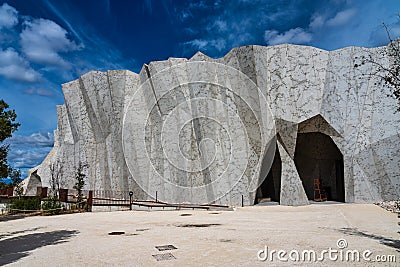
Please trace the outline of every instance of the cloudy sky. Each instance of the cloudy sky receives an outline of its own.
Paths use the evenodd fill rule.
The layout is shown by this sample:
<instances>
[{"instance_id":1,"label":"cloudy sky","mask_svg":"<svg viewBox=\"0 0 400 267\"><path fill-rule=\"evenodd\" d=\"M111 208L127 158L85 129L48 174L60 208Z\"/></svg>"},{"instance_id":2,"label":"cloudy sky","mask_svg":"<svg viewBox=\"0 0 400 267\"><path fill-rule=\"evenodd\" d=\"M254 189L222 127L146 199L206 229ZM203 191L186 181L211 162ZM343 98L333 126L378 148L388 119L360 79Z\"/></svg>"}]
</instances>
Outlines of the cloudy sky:
<instances>
[{"instance_id":1,"label":"cloudy sky","mask_svg":"<svg viewBox=\"0 0 400 267\"><path fill-rule=\"evenodd\" d=\"M189 57L199 50L213 57L221 57L234 47L248 44L271 45L286 43L309 45L329 50L350 46L374 47L387 44L388 39L382 23L386 23L393 39L400 36L400 0L394 0L264 0L218 0L210 1L134 0L130 1L114 0L13 0L0 1L0 96L16 110L21 127L10 141L11 147L9 160L14 167L21 168L24 172L42 161L53 145L53 131L57 126L56 105L64 102L60 84L70 81L91 70L126 69L138 72L143 64L172 57Z\"/></svg>"}]
</instances>

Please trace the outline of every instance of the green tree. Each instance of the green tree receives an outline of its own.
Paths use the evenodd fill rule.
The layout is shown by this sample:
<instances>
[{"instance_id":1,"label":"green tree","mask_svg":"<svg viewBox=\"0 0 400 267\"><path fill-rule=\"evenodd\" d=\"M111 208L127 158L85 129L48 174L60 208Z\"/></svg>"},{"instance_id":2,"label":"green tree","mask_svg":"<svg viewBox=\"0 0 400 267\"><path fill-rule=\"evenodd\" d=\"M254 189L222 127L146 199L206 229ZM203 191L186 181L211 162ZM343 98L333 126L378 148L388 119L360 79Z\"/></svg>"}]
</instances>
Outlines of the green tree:
<instances>
[{"instance_id":1,"label":"green tree","mask_svg":"<svg viewBox=\"0 0 400 267\"><path fill-rule=\"evenodd\" d=\"M78 198L77 200L78 204L78 208L80 208L82 207L83 195L82 191L85 184L86 173L85 175L84 170L84 169L88 167L88 164L84 163L83 164L80 160L75 178L76 180L76 182L73 188L77 190L78 192Z\"/></svg>"},{"instance_id":2,"label":"green tree","mask_svg":"<svg viewBox=\"0 0 400 267\"><path fill-rule=\"evenodd\" d=\"M16 131L20 125L19 123L15 122L17 116L14 110L9 109L9 105L2 99L0 99L0 158L0 180L9 177L15 180L11 182L21 181L17 179L18 173L20 178L20 173L9 166L7 161L7 157L9 149L9 145L3 144L2 145L3 141L12 136L12 133Z\"/></svg>"},{"instance_id":3,"label":"green tree","mask_svg":"<svg viewBox=\"0 0 400 267\"><path fill-rule=\"evenodd\" d=\"M14 190L18 197L22 196L23 192L23 189L21 185L20 184L22 181L21 177L21 173L20 170L12 169L11 174L10 172L9 176L11 180L11 181L10 185L14 187Z\"/></svg>"}]
</instances>

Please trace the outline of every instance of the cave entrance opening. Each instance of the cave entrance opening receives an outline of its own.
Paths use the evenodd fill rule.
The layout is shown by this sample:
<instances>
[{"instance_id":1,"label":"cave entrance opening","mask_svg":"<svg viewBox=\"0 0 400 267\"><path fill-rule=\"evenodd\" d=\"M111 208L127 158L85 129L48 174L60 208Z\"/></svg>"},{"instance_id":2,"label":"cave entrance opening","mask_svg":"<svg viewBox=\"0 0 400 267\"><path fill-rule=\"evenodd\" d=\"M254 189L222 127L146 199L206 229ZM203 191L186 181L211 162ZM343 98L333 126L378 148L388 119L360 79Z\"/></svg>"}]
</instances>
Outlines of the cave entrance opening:
<instances>
[{"instance_id":1,"label":"cave entrance opening","mask_svg":"<svg viewBox=\"0 0 400 267\"><path fill-rule=\"evenodd\" d=\"M267 202L278 202L278 204L280 200L281 182L281 177L282 165L281 158L279 153L278 146L274 143L276 147L275 149L275 153L272 165L264 180L260 185L257 190L256 194L255 203L256 204ZM264 158L261 167L262 170L267 164L267 160L268 159Z\"/></svg>"},{"instance_id":2,"label":"cave entrance opening","mask_svg":"<svg viewBox=\"0 0 400 267\"><path fill-rule=\"evenodd\" d=\"M302 181L304 189L309 200L314 200L314 195L315 179L319 179L321 188L326 195L327 200L345 202L344 175L343 155L342 154L330 136L319 132L310 132L308 133L298 133L294 158L295 164L299 175Z\"/></svg>"}]
</instances>

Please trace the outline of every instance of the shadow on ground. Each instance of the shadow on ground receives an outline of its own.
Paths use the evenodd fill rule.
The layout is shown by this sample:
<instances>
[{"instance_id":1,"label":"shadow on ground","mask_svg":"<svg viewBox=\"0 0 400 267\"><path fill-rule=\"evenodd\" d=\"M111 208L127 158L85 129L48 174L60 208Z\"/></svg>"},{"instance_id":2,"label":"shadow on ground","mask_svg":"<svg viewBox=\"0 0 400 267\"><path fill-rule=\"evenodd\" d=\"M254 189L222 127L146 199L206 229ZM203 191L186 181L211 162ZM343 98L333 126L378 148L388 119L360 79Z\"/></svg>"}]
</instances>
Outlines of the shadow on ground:
<instances>
[{"instance_id":1,"label":"shadow on ground","mask_svg":"<svg viewBox=\"0 0 400 267\"><path fill-rule=\"evenodd\" d=\"M2 239L6 237L15 235L24 233L29 232L33 232L38 230L42 228L43 227L34 227L36 228L26 229L24 230L11 232L5 233L0 234L0 241L1 243L1 239ZM1 252L0 250L0 254L1 256Z\"/></svg>"},{"instance_id":2,"label":"shadow on ground","mask_svg":"<svg viewBox=\"0 0 400 267\"><path fill-rule=\"evenodd\" d=\"M19 214L15 215L6 215L0 216L0 222L4 222L9 221L23 219L25 218L29 215L22 214Z\"/></svg>"},{"instance_id":3,"label":"shadow on ground","mask_svg":"<svg viewBox=\"0 0 400 267\"><path fill-rule=\"evenodd\" d=\"M342 228L338 230L338 231L348 235L352 235L370 238L371 239L377 240L382 244L389 247L394 248L399 252L400 252L400 240L392 239L376 235L363 232L355 228Z\"/></svg>"},{"instance_id":4,"label":"shadow on ground","mask_svg":"<svg viewBox=\"0 0 400 267\"><path fill-rule=\"evenodd\" d=\"M0 266L14 262L20 259L29 255L29 251L45 246L59 244L65 242L70 238L74 236L80 232L74 230L70 231L64 230L59 230L61 231L56 231L40 233L35 233L9 238L4 240L0 240Z\"/></svg>"}]
</instances>

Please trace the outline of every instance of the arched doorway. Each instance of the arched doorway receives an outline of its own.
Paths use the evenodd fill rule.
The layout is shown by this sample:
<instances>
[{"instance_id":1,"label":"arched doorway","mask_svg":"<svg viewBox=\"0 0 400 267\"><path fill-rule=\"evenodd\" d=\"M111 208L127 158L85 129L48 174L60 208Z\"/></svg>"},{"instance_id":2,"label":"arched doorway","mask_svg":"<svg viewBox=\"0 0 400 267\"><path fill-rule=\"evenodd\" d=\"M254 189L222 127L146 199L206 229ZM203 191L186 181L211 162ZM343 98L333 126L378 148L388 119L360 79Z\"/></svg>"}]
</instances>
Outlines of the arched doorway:
<instances>
[{"instance_id":1,"label":"arched doorway","mask_svg":"<svg viewBox=\"0 0 400 267\"><path fill-rule=\"evenodd\" d=\"M345 201L344 178L343 155L333 141L330 136L319 132L310 132L306 133L298 133L297 138L295 154L294 159L298 173L302 181L308 199L313 200L314 196L314 179L320 179L321 183L327 194L328 200L344 202Z\"/></svg>"},{"instance_id":2,"label":"arched doorway","mask_svg":"<svg viewBox=\"0 0 400 267\"><path fill-rule=\"evenodd\" d=\"M280 202L281 176L281 171L282 165L280 156L278 146L276 145L275 153L273 162L271 167L266 177L262 183L257 190L256 196L254 204L258 204L261 201L267 201Z\"/></svg>"}]
</instances>

